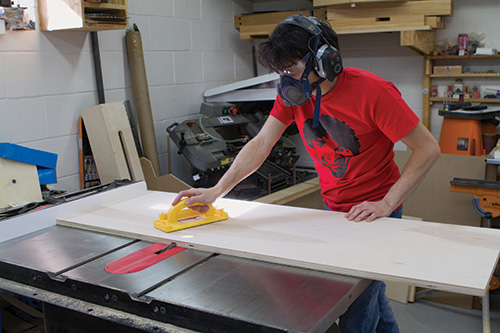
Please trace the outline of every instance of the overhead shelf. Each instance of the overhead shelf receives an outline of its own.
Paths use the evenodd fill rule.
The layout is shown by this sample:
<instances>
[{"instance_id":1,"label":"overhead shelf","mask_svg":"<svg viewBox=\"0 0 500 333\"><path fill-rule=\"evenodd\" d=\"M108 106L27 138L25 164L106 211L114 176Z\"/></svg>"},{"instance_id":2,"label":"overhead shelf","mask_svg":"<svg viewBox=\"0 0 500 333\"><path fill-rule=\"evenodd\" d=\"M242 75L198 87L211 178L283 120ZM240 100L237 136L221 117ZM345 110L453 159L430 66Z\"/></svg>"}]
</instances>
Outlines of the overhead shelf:
<instances>
[{"instance_id":1,"label":"overhead shelf","mask_svg":"<svg viewBox=\"0 0 500 333\"><path fill-rule=\"evenodd\" d=\"M329 22L338 35L347 34L390 32L401 32L401 45L406 47L420 54L429 54L434 50L436 29L443 29L445 25L445 17L452 15L452 0L387 1L367 0L360 1L336 0L315 0L313 9L309 10L255 13L235 16L235 26L240 32L240 39L267 39L276 26L287 17L301 13L305 16L312 15L322 20Z\"/></svg>"},{"instance_id":2,"label":"overhead shelf","mask_svg":"<svg viewBox=\"0 0 500 333\"><path fill-rule=\"evenodd\" d=\"M99 0L92 1L78 0L71 1L70 4L55 0L39 0L39 7L40 27L43 31L66 30L89 31L115 30L128 28L128 0Z\"/></svg>"}]
</instances>

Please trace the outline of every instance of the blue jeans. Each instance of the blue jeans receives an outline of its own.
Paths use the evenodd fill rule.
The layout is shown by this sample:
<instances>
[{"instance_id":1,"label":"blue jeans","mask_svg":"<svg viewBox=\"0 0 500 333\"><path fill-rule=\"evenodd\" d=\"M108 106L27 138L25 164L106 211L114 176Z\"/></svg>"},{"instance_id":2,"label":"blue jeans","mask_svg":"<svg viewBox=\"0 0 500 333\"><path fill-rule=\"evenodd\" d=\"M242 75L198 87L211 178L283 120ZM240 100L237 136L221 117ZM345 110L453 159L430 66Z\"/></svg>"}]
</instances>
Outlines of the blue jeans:
<instances>
[{"instance_id":1,"label":"blue jeans","mask_svg":"<svg viewBox=\"0 0 500 333\"><path fill-rule=\"evenodd\" d=\"M374 280L370 284L353 303L344 314L340 316L339 327L341 333L370 333L374 332L381 333L394 333L399 332L398 325L390 304L390 302L385 293L386 285L383 281Z\"/></svg>"},{"instance_id":2,"label":"blue jeans","mask_svg":"<svg viewBox=\"0 0 500 333\"><path fill-rule=\"evenodd\" d=\"M339 327L341 333L395 333L399 332L398 325L390 304L390 302L385 293L386 285L383 281L374 280L370 284L353 303L341 317L340 315ZM392 213L389 217L396 218L401 218L403 213L402 207Z\"/></svg>"}]
</instances>

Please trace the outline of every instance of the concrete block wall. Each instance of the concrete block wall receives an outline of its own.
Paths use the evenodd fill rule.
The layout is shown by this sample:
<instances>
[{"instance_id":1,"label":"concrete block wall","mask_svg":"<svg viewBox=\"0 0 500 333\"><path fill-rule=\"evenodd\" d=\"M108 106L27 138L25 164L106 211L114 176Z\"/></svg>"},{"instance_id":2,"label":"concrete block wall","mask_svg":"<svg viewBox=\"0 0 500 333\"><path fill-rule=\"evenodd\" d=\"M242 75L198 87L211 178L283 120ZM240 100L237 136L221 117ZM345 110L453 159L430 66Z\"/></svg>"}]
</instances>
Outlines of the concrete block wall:
<instances>
[{"instance_id":1,"label":"concrete block wall","mask_svg":"<svg viewBox=\"0 0 500 333\"><path fill-rule=\"evenodd\" d=\"M196 117L205 90L253 76L252 46L257 46L259 42L240 40L232 16L255 11L306 8L312 4L308 0L279 1L221 0L129 0L130 24L136 23L141 33L150 95L162 173L171 172L185 181L190 182L189 166L172 143L170 156L172 169L168 170L168 147L165 129L172 123ZM81 110L98 104L89 33L83 32L60 32L18 31L0 35L0 142L6 141L58 153L58 183L51 187L72 191L79 189L77 123ZM363 68L395 83L402 93L403 97L420 117L422 112L422 57L400 46L398 33L341 35L340 42L345 65ZM485 34L484 43L500 50L499 22L495 17L500 11L500 3L496 0L484 0L473 2L466 0L454 0L454 16L446 20L446 29L437 31L437 40L445 39L455 44L459 33L481 32ZM129 100L135 105L124 37L126 30L98 32L100 47L106 102ZM432 133L438 138L441 120L436 111L432 120ZM259 74L266 74L266 70L259 68ZM397 149L405 149L404 145L398 144Z\"/></svg>"},{"instance_id":2,"label":"concrete block wall","mask_svg":"<svg viewBox=\"0 0 500 333\"><path fill-rule=\"evenodd\" d=\"M130 25L137 24L141 34L156 135L162 174L171 172L188 181L190 177L189 166L182 156L177 155L177 148L172 147L172 170L168 170L168 158L166 128L173 122L195 117L203 100L203 92L207 89L254 76L252 57L252 41L240 41L238 32L234 27L233 16L253 11L253 2L245 0L129 0ZM86 32L44 32L38 31L12 31L0 36L0 142L11 142L34 148L57 153L59 157L57 167L58 183L49 187L75 192L79 188L77 122L82 110L98 104L90 38L90 34ZM135 110L132 85L125 41L125 30L98 32L106 102L130 100Z\"/></svg>"}]
</instances>

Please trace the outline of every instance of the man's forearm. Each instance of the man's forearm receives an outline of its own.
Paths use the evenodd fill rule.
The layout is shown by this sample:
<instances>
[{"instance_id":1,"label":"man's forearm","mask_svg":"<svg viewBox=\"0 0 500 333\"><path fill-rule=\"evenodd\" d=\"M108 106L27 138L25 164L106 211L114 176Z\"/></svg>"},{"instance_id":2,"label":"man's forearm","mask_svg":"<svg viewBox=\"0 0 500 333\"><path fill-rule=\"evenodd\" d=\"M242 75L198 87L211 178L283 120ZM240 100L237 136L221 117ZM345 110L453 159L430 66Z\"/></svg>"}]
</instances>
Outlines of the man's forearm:
<instances>
[{"instance_id":1,"label":"man's forearm","mask_svg":"<svg viewBox=\"0 0 500 333\"><path fill-rule=\"evenodd\" d=\"M221 197L228 193L229 191L241 181L258 169L262 164L270 153L270 148L267 149L259 144L259 140L253 139L247 143L239 153L228 170L219 181L212 189L216 191L219 197Z\"/></svg>"},{"instance_id":2,"label":"man's forearm","mask_svg":"<svg viewBox=\"0 0 500 333\"><path fill-rule=\"evenodd\" d=\"M241 181L259 168L265 160L274 146L281 136L286 128L284 124L275 118L270 116L266 121L259 133L252 140L248 142L238 154L233 163L229 169L212 189L217 195L217 197L222 197Z\"/></svg>"},{"instance_id":3,"label":"man's forearm","mask_svg":"<svg viewBox=\"0 0 500 333\"><path fill-rule=\"evenodd\" d=\"M436 150L435 147L429 147L429 151L414 151L404 168L400 178L391 188L384 198L384 199L394 210L398 207L413 193L423 180L428 172L439 156L439 150Z\"/></svg>"},{"instance_id":4,"label":"man's forearm","mask_svg":"<svg viewBox=\"0 0 500 333\"><path fill-rule=\"evenodd\" d=\"M186 205L193 205L189 208L197 210L204 214L208 209L207 205L213 203L216 199L225 195L236 185L242 180L259 168L283 133L286 127L282 122L271 116L270 116L256 137L246 144L238 154L230 167L216 185L210 188L195 188L179 192L179 193L172 203L174 205L178 203L182 197L189 197L186 201ZM197 203L201 203L201 205L194 205Z\"/></svg>"},{"instance_id":5,"label":"man's forearm","mask_svg":"<svg viewBox=\"0 0 500 333\"><path fill-rule=\"evenodd\" d=\"M353 206L346 215L347 220L359 222L366 219L369 223L378 217L385 216L390 216L392 212L402 204L416 189L432 166L436 161L440 154L439 146L430 132L420 122L412 131L405 136L402 140L412 151L412 155L406 164L400 177L392 186L382 200L374 202L370 202L366 201Z\"/></svg>"},{"instance_id":6,"label":"man's forearm","mask_svg":"<svg viewBox=\"0 0 500 333\"><path fill-rule=\"evenodd\" d=\"M420 122L408 135L404 137L402 141L413 151L403 170L400 178L391 188L384 199L394 210L405 201L416 189L423 180L427 173L439 157L440 153L439 145L430 132Z\"/></svg>"}]
</instances>

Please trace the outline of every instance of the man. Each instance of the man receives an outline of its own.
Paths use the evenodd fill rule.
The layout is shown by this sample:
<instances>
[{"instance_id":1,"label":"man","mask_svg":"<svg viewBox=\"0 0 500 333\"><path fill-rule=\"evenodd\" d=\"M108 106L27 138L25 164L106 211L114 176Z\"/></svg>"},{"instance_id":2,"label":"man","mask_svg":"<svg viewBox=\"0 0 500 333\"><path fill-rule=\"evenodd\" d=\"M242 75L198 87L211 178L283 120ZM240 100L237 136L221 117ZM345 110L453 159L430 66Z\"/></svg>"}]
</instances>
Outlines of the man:
<instances>
[{"instance_id":1,"label":"man","mask_svg":"<svg viewBox=\"0 0 500 333\"><path fill-rule=\"evenodd\" d=\"M379 217L402 217L402 204L416 188L440 155L439 146L434 138L404 101L395 85L368 72L354 68L343 68L336 34L330 26L314 18L296 15L288 18L277 26L268 40L259 45L259 59L262 64L280 74L277 99L268 119L257 136L245 145L230 168L214 187L206 189L192 189L180 192L172 204L176 204L183 197L188 197L186 205L197 203L210 204L227 193L238 183L259 168L285 130L292 122L296 123L307 150L314 161L325 205L328 210L346 212L346 220L359 222L364 220L370 222ZM375 280L340 318L340 332L398 332L397 324L385 292L385 283ZM394 161L393 145L400 140L413 151L401 175ZM198 205L191 208L204 213L209 207Z\"/></svg>"}]
</instances>

